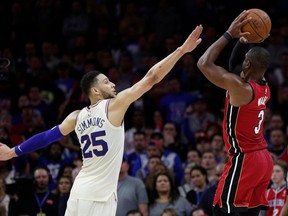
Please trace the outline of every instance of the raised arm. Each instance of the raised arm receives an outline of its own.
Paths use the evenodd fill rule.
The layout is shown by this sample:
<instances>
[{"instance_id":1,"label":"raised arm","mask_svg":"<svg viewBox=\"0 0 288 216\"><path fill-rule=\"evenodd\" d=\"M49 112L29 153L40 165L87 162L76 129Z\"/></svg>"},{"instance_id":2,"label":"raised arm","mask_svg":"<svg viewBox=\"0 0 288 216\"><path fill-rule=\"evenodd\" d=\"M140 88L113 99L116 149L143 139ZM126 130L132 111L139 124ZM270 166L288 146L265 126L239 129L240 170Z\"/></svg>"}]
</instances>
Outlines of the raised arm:
<instances>
[{"instance_id":1,"label":"raised arm","mask_svg":"<svg viewBox=\"0 0 288 216\"><path fill-rule=\"evenodd\" d=\"M245 58L245 55L249 49L249 44L246 44L241 37L237 42L232 51L231 55L229 59L229 71L233 72L235 74L240 75L240 73L242 69L242 64Z\"/></svg>"},{"instance_id":2,"label":"raised arm","mask_svg":"<svg viewBox=\"0 0 288 216\"><path fill-rule=\"evenodd\" d=\"M109 119L114 126L119 126L123 120L124 115L130 104L137 100L139 98L145 93L151 89L154 85L162 80L168 73L173 67L180 58L185 54L194 50L201 41L200 35L203 29L201 25L196 27L188 37L185 42L172 53L162 60L153 66L142 79L131 87L119 93L116 98L113 98L110 103L108 114Z\"/></svg>"},{"instance_id":3,"label":"raised arm","mask_svg":"<svg viewBox=\"0 0 288 216\"><path fill-rule=\"evenodd\" d=\"M0 160L8 160L14 157L16 157L27 153L32 152L45 147L49 145L49 144L58 140L62 138L63 136L68 134L74 130L76 119L79 112L78 110L73 112L65 118L65 120L59 125L52 128L48 130L37 134L28 139L24 142L19 145L18 145L13 148L9 148L6 144L0 143Z\"/></svg>"},{"instance_id":4,"label":"raised arm","mask_svg":"<svg viewBox=\"0 0 288 216\"><path fill-rule=\"evenodd\" d=\"M251 100L250 95L252 98L252 90L249 84L243 81L240 76L234 74L229 72L224 68L220 66L215 64L216 59L218 58L220 53L227 44L234 38L246 37L244 36L250 33L246 32L242 32L241 27L247 23L250 19L245 19L247 12L243 11L232 23L227 31L217 41L213 43L199 59L197 65L200 70L205 76L207 79L217 86L224 89L228 90L230 95L232 99L230 102L236 106L240 106L246 104Z\"/></svg>"}]
</instances>

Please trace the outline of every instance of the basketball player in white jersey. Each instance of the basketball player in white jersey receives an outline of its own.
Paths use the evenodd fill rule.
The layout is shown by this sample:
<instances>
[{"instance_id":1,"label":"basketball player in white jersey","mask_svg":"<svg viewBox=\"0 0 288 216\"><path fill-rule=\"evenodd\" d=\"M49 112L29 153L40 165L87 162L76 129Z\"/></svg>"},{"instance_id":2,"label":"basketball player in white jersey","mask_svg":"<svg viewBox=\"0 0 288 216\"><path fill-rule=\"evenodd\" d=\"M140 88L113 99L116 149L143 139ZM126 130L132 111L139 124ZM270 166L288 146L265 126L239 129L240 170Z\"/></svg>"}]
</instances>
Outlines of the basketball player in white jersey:
<instances>
[{"instance_id":1,"label":"basketball player in white jersey","mask_svg":"<svg viewBox=\"0 0 288 216\"><path fill-rule=\"evenodd\" d=\"M71 113L66 118L60 125L32 137L23 143L11 149L4 144L0 144L0 160L7 160L12 158L44 147L75 130L77 134L81 147L83 159L83 165L74 182L67 205L65 216L89 215L108 216L114 216L116 212L117 198L116 192L119 173L122 162L124 145L124 131L123 118L130 104L134 102L157 83L161 81L183 55L194 50L201 41L200 35L203 29L201 25L196 27L183 44L172 53L152 67L142 79L131 87L117 94L115 91L115 85L103 74L96 71L92 71L85 74L81 81L81 87L83 92L88 95L91 105Z\"/></svg>"}]
</instances>

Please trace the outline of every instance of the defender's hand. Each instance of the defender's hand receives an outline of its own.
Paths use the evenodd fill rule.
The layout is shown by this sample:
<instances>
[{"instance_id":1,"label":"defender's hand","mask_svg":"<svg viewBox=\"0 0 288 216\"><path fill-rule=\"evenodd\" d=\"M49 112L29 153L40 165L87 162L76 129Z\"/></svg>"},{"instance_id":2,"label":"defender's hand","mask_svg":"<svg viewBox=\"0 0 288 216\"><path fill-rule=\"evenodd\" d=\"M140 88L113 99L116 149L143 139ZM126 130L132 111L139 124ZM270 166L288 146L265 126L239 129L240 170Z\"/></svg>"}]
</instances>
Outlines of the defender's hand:
<instances>
[{"instance_id":1,"label":"defender's hand","mask_svg":"<svg viewBox=\"0 0 288 216\"><path fill-rule=\"evenodd\" d=\"M12 158L17 156L14 150L14 148L12 148L12 149L7 146L6 144L0 143L0 161L3 161L8 160Z\"/></svg>"},{"instance_id":2,"label":"defender's hand","mask_svg":"<svg viewBox=\"0 0 288 216\"><path fill-rule=\"evenodd\" d=\"M188 37L186 40L179 49L182 51L180 52L187 53L192 51L201 43L202 39L200 38L199 38L201 34L203 29L202 25L198 25L200 26L196 26L196 27Z\"/></svg>"}]
</instances>

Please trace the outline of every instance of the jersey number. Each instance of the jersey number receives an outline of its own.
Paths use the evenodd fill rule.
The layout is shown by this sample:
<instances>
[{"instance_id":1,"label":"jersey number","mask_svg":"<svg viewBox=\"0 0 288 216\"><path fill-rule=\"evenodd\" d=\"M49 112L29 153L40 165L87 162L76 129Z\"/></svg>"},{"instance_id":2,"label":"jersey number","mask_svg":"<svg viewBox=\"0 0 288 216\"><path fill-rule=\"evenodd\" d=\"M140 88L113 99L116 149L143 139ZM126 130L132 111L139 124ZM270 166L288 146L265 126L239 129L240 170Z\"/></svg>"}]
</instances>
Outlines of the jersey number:
<instances>
[{"instance_id":1,"label":"jersey number","mask_svg":"<svg viewBox=\"0 0 288 216\"><path fill-rule=\"evenodd\" d=\"M264 110L261 110L258 115L258 119L259 119L258 125L254 128L254 133L257 134L260 132L262 121L263 123L264 117Z\"/></svg>"},{"instance_id":2,"label":"jersey number","mask_svg":"<svg viewBox=\"0 0 288 216\"><path fill-rule=\"evenodd\" d=\"M93 157L93 155L99 156L103 156L107 153L108 149L108 147L107 142L102 139L98 139L98 138L106 135L105 131L97 131L99 132L94 132L90 134L90 136L86 134L86 135L81 136L81 143L84 144L83 151L83 157L85 158L89 158ZM92 144L93 147L96 147L92 149L94 150L88 150L91 144Z\"/></svg>"}]
</instances>

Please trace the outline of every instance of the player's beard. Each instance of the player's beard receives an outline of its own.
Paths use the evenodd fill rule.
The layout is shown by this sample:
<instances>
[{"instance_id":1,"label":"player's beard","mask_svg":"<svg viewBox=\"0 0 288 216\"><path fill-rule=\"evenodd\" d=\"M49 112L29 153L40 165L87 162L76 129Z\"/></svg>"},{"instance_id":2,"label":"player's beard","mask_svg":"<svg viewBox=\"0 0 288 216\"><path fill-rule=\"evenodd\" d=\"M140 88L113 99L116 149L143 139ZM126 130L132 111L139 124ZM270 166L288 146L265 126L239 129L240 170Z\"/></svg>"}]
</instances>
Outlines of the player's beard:
<instances>
[{"instance_id":1,"label":"player's beard","mask_svg":"<svg viewBox=\"0 0 288 216\"><path fill-rule=\"evenodd\" d=\"M101 91L101 93L104 99L108 99L113 98L116 96L107 92Z\"/></svg>"}]
</instances>

